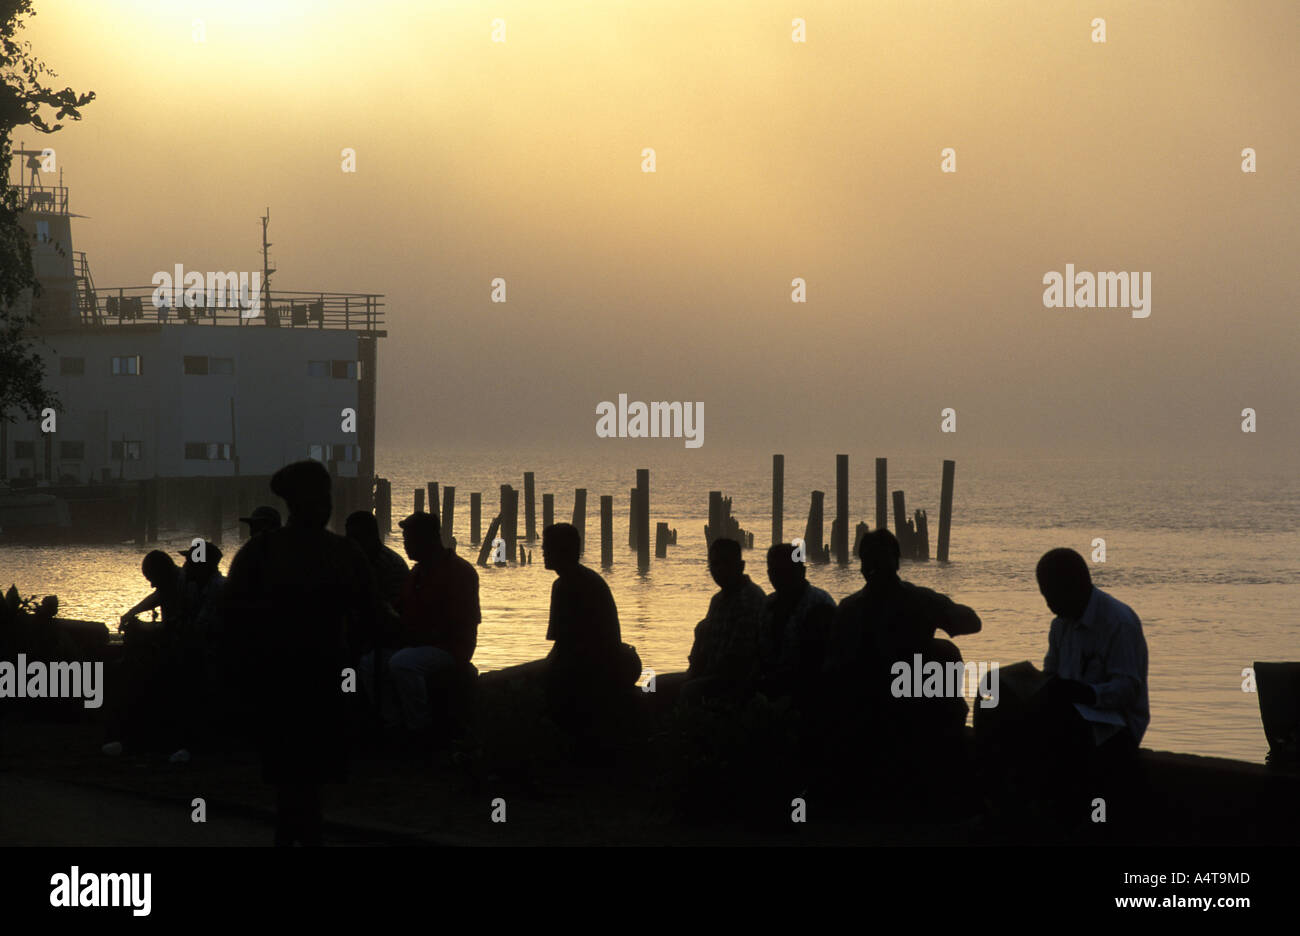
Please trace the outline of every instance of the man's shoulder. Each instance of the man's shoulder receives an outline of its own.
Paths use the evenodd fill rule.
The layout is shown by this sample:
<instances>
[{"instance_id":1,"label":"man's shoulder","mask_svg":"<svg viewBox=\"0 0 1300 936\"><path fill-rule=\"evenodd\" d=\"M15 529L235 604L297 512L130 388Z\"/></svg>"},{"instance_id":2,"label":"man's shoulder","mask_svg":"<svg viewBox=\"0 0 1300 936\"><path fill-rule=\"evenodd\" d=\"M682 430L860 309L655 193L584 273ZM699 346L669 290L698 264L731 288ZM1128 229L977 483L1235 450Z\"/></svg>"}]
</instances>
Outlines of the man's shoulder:
<instances>
[{"instance_id":1,"label":"man's shoulder","mask_svg":"<svg viewBox=\"0 0 1300 936\"><path fill-rule=\"evenodd\" d=\"M836 608L836 603L833 597L826 591L813 585L809 584L807 593L804 600L812 607L821 607L828 606L831 608Z\"/></svg>"},{"instance_id":2,"label":"man's shoulder","mask_svg":"<svg viewBox=\"0 0 1300 936\"><path fill-rule=\"evenodd\" d=\"M1094 587L1105 611L1106 618L1121 625L1131 627L1141 627L1140 620L1138 616L1130 606L1114 597L1101 589Z\"/></svg>"},{"instance_id":3,"label":"man's shoulder","mask_svg":"<svg viewBox=\"0 0 1300 936\"><path fill-rule=\"evenodd\" d=\"M466 580L472 580L476 582L478 579L478 574L476 569L473 564L458 554L452 553L451 556L452 567L455 573Z\"/></svg>"},{"instance_id":4,"label":"man's shoulder","mask_svg":"<svg viewBox=\"0 0 1300 936\"><path fill-rule=\"evenodd\" d=\"M409 571L409 566L405 558L400 555L397 551L386 545L382 545L379 555L381 561L395 568L399 568Z\"/></svg>"},{"instance_id":5,"label":"man's shoulder","mask_svg":"<svg viewBox=\"0 0 1300 936\"><path fill-rule=\"evenodd\" d=\"M867 600L867 595L866 586L848 595L840 601L836 611L846 614L850 614L859 609L864 605Z\"/></svg>"}]
</instances>

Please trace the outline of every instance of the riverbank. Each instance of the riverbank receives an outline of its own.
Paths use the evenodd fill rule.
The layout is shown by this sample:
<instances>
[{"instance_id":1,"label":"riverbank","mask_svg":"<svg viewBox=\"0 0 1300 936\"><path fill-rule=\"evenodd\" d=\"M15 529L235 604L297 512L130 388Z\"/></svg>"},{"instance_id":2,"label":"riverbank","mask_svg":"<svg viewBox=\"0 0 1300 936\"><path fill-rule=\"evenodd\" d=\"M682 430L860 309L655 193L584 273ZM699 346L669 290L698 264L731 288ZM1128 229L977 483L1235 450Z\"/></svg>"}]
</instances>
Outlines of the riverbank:
<instances>
[{"instance_id":1,"label":"riverbank","mask_svg":"<svg viewBox=\"0 0 1300 936\"><path fill-rule=\"evenodd\" d=\"M1293 844L1300 839L1300 776L1245 762L1143 750L1142 759L1152 801L1136 825L1097 826L1061 839L1045 829L1009 831L978 815L931 822L906 821L860 804L828 804L810 794L804 823L791 822L789 801L775 802L762 823L743 813L687 822L679 812L673 786L675 749L652 743L633 745L613 766L579 767L560 759L527 711L533 702L527 665L482 675L478 681L480 725L489 755L420 763L362 749L354 756L349 783L326 788L327 841L336 844L515 845L968 845L1058 841L1082 844ZM20 793L34 783L58 786L60 797L6 798L6 808L24 810L24 828L60 827L79 789L86 804L121 795L137 796L176 820L158 844L183 842L195 797L204 799L209 823L234 823L241 836L261 827L269 844L274 803L255 756L249 751L197 752L189 765L170 765L164 755L107 757L101 753L103 726L92 716L62 723L11 713L0 726L0 769ZM110 828L88 839L98 844L136 844L138 829L116 841ZM207 844L208 831L191 822L194 844ZM91 811L83 821L98 822Z\"/></svg>"}]
</instances>

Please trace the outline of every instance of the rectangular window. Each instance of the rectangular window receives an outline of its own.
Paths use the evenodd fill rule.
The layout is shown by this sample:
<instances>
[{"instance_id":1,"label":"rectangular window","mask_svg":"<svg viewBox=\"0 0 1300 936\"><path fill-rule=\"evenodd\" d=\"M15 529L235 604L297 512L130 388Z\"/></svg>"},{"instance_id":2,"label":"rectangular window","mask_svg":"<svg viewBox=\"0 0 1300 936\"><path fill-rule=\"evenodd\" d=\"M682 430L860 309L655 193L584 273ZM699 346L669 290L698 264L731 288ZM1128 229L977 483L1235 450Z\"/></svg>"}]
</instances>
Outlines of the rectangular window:
<instances>
[{"instance_id":1,"label":"rectangular window","mask_svg":"<svg viewBox=\"0 0 1300 936\"><path fill-rule=\"evenodd\" d=\"M330 362L326 361L308 361L308 376L315 377L327 377L330 373Z\"/></svg>"},{"instance_id":2,"label":"rectangular window","mask_svg":"<svg viewBox=\"0 0 1300 936\"><path fill-rule=\"evenodd\" d=\"M80 460L84 459L84 442L78 441L61 441L59 445L59 458L62 460Z\"/></svg>"},{"instance_id":3,"label":"rectangular window","mask_svg":"<svg viewBox=\"0 0 1300 936\"><path fill-rule=\"evenodd\" d=\"M335 360L331 362L331 374L333 378L340 379L345 379L349 377L349 364L353 365L352 371L354 371L354 362L339 360Z\"/></svg>"},{"instance_id":4,"label":"rectangular window","mask_svg":"<svg viewBox=\"0 0 1300 936\"><path fill-rule=\"evenodd\" d=\"M228 358L214 357L210 359L210 373L216 375L229 376L235 374L234 358Z\"/></svg>"},{"instance_id":5,"label":"rectangular window","mask_svg":"<svg viewBox=\"0 0 1300 936\"><path fill-rule=\"evenodd\" d=\"M188 355L183 357L184 367L184 373L187 375L207 375L209 372L209 362L207 356L190 356Z\"/></svg>"},{"instance_id":6,"label":"rectangular window","mask_svg":"<svg viewBox=\"0 0 1300 936\"><path fill-rule=\"evenodd\" d=\"M85 361L84 357L74 357L62 356L60 359L60 376L83 376L85 372Z\"/></svg>"},{"instance_id":7,"label":"rectangular window","mask_svg":"<svg viewBox=\"0 0 1300 936\"><path fill-rule=\"evenodd\" d=\"M38 243L48 243L51 239L50 234L49 221L39 220L36 223L36 231Z\"/></svg>"},{"instance_id":8,"label":"rectangular window","mask_svg":"<svg viewBox=\"0 0 1300 936\"><path fill-rule=\"evenodd\" d=\"M131 355L129 356L113 356L111 373L115 375L130 376L138 376L142 374L142 360L140 355Z\"/></svg>"},{"instance_id":9,"label":"rectangular window","mask_svg":"<svg viewBox=\"0 0 1300 936\"><path fill-rule=\"evenodd\" d=\"M313 460L322 461L326 460L325 449L324 445L315 444L309 445L308 457Z\"/></svg>"},{"instance_id":10,"label":"rectangular window","mask_svg":"<svg viewBox=\"0 0 1300 936\"><path fill-rule=\"evenodd\" d=\"M35 455L34 441L18 441L16 440L14 444L14 457L17 459L34 459Z\"/></svg>"},{"instance_id":11,"label":"rectangular window","mask_svg":"<svg viewBox=\"0 0 1300 936\"><path fill-rule=\"evenodd\" d=\"M142 442L128 440L124 442L120 440L111 442L111 461L139 461L142 457Z\"/></svg>"},{"instance_id":12,"label":"rectangular window","mask_svg":"<svg viewBox=\"0 0 1300 936\"><path fill-rule=\"evenodd\" d=\"M205 460L209 461L230 460L231 456L231 447L229 443L214 442L210 443L204 442L186 442L185 447L185 460Z\"/></svg>"}]
</instances>

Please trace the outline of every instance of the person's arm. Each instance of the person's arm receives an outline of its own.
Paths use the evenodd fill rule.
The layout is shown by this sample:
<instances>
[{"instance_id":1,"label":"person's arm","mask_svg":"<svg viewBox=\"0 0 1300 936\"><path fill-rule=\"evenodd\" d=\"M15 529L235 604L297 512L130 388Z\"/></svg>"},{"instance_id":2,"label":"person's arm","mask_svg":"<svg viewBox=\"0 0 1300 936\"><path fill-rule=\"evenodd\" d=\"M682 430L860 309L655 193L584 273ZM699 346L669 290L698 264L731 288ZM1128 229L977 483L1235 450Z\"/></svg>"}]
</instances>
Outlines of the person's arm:
<instances>
[{"instance_id":1,"label":"person's arm","mask_svg":"<svg viewBox=\"0 0 1300 936\"><path fill-rule=\"evenodd\" d=\"M1130 624L1126 622L1122 624L1107 651L1105 662L1106 678L1104 682L1090 685L1096 696L1095 708L1119 711L1131 706L1139 697L1145 677L1146 645L1140 629L1140 624L1135 620Z\"/></svg>"},{"instance_id":2,"label":"person's arm","mask_svg":"<svg viewBox=\"0 0 1300 936\"><path fill-rule=\"evenodd\" d=\"M133 617L139 613L159 607L162 601L160 590L155 590L149 595L134 606L123 615L123 620Z\"/></svg>"},{"instance_id":3,"label":"person's arm","mask_svg":"<svg viewBox=\"0 0 1300 936\"><path fill-rule=\"evenodd\" d=\"M1057 618L1053 620L1049 628L1049 647L1043 665L1043 673L1049 675L1055 675L1058 669L1059 657L1059 638L1060 626Z\"/></svg>"}]
</instances>

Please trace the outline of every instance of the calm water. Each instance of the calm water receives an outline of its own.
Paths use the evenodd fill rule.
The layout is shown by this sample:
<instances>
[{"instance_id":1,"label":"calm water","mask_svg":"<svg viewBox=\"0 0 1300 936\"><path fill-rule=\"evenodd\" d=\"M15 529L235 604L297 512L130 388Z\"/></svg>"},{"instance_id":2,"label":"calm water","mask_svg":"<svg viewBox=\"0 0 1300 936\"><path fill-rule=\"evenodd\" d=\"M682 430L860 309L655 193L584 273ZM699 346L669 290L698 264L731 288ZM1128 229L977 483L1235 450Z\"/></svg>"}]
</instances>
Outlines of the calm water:
<instances>
[{"instance_id":1,"label":"calm water","mask_svg":"<svg viewBox=\"0 0 1300 936\"><path fill-rule=\"evenodd\" d=\"M1150 652L1151 724L1144 741L1148 747L1261 761L1266 750L1255 695L1241 692L1241 670L1256 660L1300 659L1295 612L1300 603L1300 562L1297 558L1300 483L1280 466L1230 465L1217 461L1059 460L958 458L951 563L904 564L903 577L948 593L982 615L984 631L959 641L966 661L1042 662L1050 616L1036 590L1032 568L1043 551L1062 544L1089 556L1093 537L1106 538L1107 563L1093 566L1096 583L1133 607L1142 621ZM614 568L606 573L619 607L624 639L637 646L645 665L661 673L684 668L694 629L714 588L706 569L703 526L711 487L733 497L733 513L764 548L770 540L770 454L730 455L619 444L597 458L553 453L446 455L380 449L379 472L393 481L395 518L411 510L414 489L430 479L457 486L455 533L469 559L469 492L483 491L484 530L497 511L500 483L521 487L524 470L536 472L538 529L543 492L556 494L556 519L570 520L574 487L587 487L588 564L599 563L599 494L614 494ZM111 622L149 590L139 571L140 552L130 545L63 549L0 547L0 584L16 583L23 594L59 594L62 615ZM534 566L480 569L483 616L475 662L483 670L534 660L549 650L544 637L552 574L542 567L539 543ZM834 511L834 452L786 454L785 539L803 534L811 489L827 491L825 540ZM628 499L637 467L651 468L651 527L661 519L678 529L678 543L642 577L627 543ZM929 511L932 547L937 535L940 459L890 458L890 487L905 489L909 508ZM874 453L851 451L851 517L874 522ZM810 580L839 600L862 585L856 567L810 566ZM746 554L751 576L768 591L762 549ZM176 532L169 548L187 546L191 534ZM226 533L227 563L238 533Z\"/></svg>"}]
</instances>

